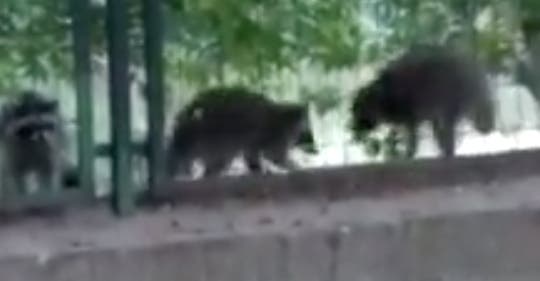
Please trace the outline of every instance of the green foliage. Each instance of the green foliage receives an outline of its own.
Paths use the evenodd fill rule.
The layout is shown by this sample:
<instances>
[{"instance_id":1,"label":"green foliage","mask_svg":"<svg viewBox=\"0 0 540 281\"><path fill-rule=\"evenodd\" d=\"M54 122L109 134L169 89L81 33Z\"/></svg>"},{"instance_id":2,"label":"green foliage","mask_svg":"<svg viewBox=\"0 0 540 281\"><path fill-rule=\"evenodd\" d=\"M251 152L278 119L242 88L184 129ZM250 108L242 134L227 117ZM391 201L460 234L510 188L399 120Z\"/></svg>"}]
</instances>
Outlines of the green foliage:
<instances>
[{"instance_id":1,"label":"green foliage","mask_svg":"<svg viewBox=\"0 0 540 281\"><path fill-rule=\"evenodd\" d=\"M69 74L71 62L69 37L67 36L70 22L67 16L67 4L63 1L31 1L5 0L0 2L0 54L0 90L3 94L5 89L16 87L16 83L22 80L45 80L52 76L65 76Z\"/></svg>"},{"instance_id":2,"label":"green foliage","mask_svg":"<svg viewBox=\"0 0 540 281\"><path fill-rule=\"evenodd\" d=\"M300 61L307 60L322 64L328 69L340 68L356 64L360 39L360 33L357 21L358 9L356 1L344 0L313 1L309 0L283 0L279 1L249 0L244 1L226 0L189 0L184 1L170 0L167 18L169 51L183 54L176 60L169 60L171 66L180 69L183 77L203 76L205 81L223 78L224 70L240 73L254 80L262 79L266 75L278 72L283 69L294 69Z\"/></svg>"},{"instance_id":3,"label":"green foliage","mask_svg":"<svg viewBox=\"0 0 540 281\"><path fill-rule=\"evenodd\" d=\"M539 14L540 10L540 2L535 0L517 0L514 2L518 2L519 10L523 18L528 18L532 17L533 18L537 18Z\"/></svg>"},{"instance_id":4,"label":"green foliage","mask_svg":"<svg viewBox=\"0 0 540 281\"><path fill-rule=\"evenodd\" d=\"M308 60L330 69L356 65L360 40L359 26L357 22L358 8L357 1L349 0L283 0L279 1L257 0L238 1L234 0L164 0L166 39L166 61L169 74L176 79L182 79L195 84L208 84L212 79L221 81L229 71L248 77L253 81L286 68L294 68L301 60ZM5 88L6 84L25 78L41 80L69 77L72 63L70 52L71 41L68 8L68 0L5 0L0 2L0 50L4 55L0 60L0 73L4 79L0 79L0 88ZM131 58L134 65L142 66L143 36L141 18L141 0L131 0L129 9ZM97 1L91 1L92 37L92 51L97 55L104 55L106 50L105 21L105 6Z\"/></svg>"},{"instance_id":5,"label":"green foliage","mask_svg":"<svg viewBox=\"0 0 540 281\"><path fill-rule=\"evenodd\" d=\"M336 108L343 101L339 93L339 88L335 87L327 85L327 86L315 89L311 89L305 88L301 90L301 100L313 103L314 104L318 114L322 115L326 113L330 110Z\"/></svg>"},{"instance_id":6,"label":"green foliage","mask_svg":"<svg viewBox=\"0 0 540 281\"><path fill-rule=\"evenodd\" d=\"M166 63L173 77L202 85L213 79L220 81L231 71L256 80L285 68L295 69L299 62L306 61L321 65L328 69L342 68L356 65L360 54L367 62L383 58L413 42L443 42L454 32L466 30L482 9L512 0L427 0L378 0L364 1L342 0L282 0L278 1L262 0L164 0L166 31ZM0 87L17 80L12 78L46 79L52 76L68 77L71 67L68 1L30 0L5 0L0 2L0 50L5 55L0 58ZM509 52L508 40L507 22L498 20L496 26L479 35L479 48L486 51L488 58L500 56ZM142 46L141 1L130 0L130 33L132 60L135 65L142 65ZM102 55L105 51L104 19L105 7L93 0L91 14L93 21L92 37L93 51ZM360 15L371 17L377 26L377 38L368 38L370 34L360 23ZM518 6L526 15L539 10L538 1L522 0Z\"/></svg>"}]
</instances>

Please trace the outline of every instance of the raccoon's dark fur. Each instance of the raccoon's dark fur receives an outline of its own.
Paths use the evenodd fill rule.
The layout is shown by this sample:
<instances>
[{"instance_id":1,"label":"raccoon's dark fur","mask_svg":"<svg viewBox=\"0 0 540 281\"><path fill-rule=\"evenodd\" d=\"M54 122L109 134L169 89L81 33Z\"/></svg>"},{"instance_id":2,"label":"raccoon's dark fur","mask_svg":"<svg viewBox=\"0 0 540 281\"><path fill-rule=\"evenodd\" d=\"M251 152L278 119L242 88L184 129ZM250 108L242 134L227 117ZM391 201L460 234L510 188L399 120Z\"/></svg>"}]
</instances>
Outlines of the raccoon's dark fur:
<instances>
[{"instance_id":1,"label":"raccoon's dark fur","mask_svg":"<svg viewBox=\"0 0 540 281\"><path fill-rule=\"evenodd\" d=\"M260 158L262 157L275 163L290 168L296 167L288 157L288 150L297 143L301 134L306 132L307 124L307 111L303 105L273 102L261 95L240 87L230 87L228 88L213 88L202 92L183 110L177 115L172 137L167 150L169 176L175 175L179 170L184 173L189 171L193 161L200 158L205 165L205 175L214 175L222 171L237 156L242 155L251 171L261 171Z\"/></svg>"},{"instance_id":2,"label":"raccoon's dark fur","mask_svg":"<svg viewBox=\"0 0 540 281\"><path fill-rule=\"evenodd\" d=\"M2 152L2 172L3 187L6 192L17 189L21 192L25 192L27 188L27 179L30 174L35 174L39 184L49 189L60 188L61 184L62 163L64 155L64 132L57 101L50 99L35 91L23 91L15 99L4 106L0 120L0 137Z\"/></svg>"},{"instance_id":3,"label":"raccoon's dark fur","mask_svg":"<svg viewBox=\"0 0 540 281\"><path fill-rule=\"evenodd\" d=\"M365 88L357 91L352 107L353 125L353 130L356 134L360 135L373 129L378 125L385 122L391 124L404 126L408 129L407 157L412 157L416 154L417 140L417 129L420 122L427 121L431 122L434 134L442 153L446 157L453 157L455 152L455 126L461 117L468 116L472 119L477 130L483 133L490 132L494 127L494 112L491 94L486 75L481 66L470 57L452 51L444 47L423 45L414 47L391 63L381 71L377 79Z\"/></svg>"}]
</instances>

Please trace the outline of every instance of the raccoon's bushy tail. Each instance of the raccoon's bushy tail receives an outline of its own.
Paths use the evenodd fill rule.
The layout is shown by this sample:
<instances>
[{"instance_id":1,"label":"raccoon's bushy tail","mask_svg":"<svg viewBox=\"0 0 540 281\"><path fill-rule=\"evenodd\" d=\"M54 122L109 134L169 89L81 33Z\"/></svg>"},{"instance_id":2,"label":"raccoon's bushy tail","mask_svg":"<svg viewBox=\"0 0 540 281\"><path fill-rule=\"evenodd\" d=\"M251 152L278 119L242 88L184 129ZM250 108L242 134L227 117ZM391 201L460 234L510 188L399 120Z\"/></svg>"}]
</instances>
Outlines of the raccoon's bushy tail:
<instances>
[{"instance_id":1,"label":"raccoon's bushy tail","mask_svg":"<svg viewBox=\"0 0 540 281\"><path fill-rule=\"evenodd\" d=\"M496 121L495 116L494 104L492 98L488 95L483 95L478 98L473 109L471 118L473 122L475 128L481 133L486 134L494 130Z\"/></svg>"}]
</instances>

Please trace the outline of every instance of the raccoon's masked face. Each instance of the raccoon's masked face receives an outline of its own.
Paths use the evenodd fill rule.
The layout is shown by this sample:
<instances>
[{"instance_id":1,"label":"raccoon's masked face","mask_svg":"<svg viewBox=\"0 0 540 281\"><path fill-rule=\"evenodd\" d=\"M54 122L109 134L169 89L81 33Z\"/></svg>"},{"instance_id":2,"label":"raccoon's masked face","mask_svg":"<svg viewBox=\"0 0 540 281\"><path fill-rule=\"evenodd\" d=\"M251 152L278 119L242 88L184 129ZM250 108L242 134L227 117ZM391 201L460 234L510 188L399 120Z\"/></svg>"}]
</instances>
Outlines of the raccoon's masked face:
<instances>
[{"instance_id":1,"label":"raccoon's masked face","mask_svg":"<svg viewBox=\"0 0 540 281\"><path fill-rule=\"evenodd\" d=\"M58 103L56 101L38 100L28 100L25 102L24 101L15 108L14 108L11 122L8 126L8 134L17 139L22 141L41 142L49 142L56 132L57 128Z\"/></svg>"},{"instance_id":2,"label":"raccoon's masked face","mask_svg":"<svg viewBox=\"0 0 540 281\"><path fill-rule=\"evenodd\" d=\"M14 131L16 137L21 140L35 142L49 142L54 135L56 129L54 124L47 122L35 122L37 123L28 124L21 126Z\"/></svg>"}]
</instances>

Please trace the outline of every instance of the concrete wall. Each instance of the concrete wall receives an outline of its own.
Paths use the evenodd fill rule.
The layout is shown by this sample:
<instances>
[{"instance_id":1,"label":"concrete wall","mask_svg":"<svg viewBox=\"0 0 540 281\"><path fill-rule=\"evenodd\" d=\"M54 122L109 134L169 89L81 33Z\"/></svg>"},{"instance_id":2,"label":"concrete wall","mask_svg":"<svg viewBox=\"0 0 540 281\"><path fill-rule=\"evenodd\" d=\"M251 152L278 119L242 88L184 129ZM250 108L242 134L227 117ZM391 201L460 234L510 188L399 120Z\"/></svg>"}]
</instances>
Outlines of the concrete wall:
<instances>
[{"instance_id":1,"label":"concrete wall","mask_svg":"<svg viewBox=\"0 0 540 281\"><path fill-rule=\"evenodd\" d=\"M339 281L453 281L512 281L540 280L540 180L538 151L475 159L463 159L451 162L422 162L400 167L356 167L265 178L238 179L223 186L207 183L198 186L207 197L211 188L223 190L212 200L200 201L188 196L179 205L145 209L134 216L126 218L114 218L103 208L91 208L58 214L29 217L4 224L0 229L0 281L139 281L183 280L252 281L260 280ZM290 189L286 196L279 192L257 200L234 196L245 187L266 186L282 183L275 191ZM177 184L178 194L192 195L195 191ZM330 197L328 190L341 190L336 197ZM239 182L249 183L242 187ZM311 186L316 192L309 192Z\"/></svg>"}]
</instances>

